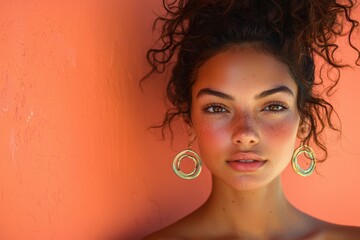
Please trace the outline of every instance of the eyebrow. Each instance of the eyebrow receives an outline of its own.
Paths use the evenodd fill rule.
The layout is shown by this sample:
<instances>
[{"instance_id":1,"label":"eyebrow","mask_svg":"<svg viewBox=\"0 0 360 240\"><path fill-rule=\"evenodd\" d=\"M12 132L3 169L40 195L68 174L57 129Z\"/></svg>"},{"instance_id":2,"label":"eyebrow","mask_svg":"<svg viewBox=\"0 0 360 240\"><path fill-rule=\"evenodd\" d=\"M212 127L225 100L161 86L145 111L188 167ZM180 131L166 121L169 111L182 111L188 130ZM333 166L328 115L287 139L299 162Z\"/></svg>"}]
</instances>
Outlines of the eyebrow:
<instances>
[{"instance_id":1,"label":"eyebrow","mask_svg":"<svg viewBox=\"0 0 360 240\"><path fill-rule=\"evenodd\" d=\"M211 95L215 96L228 100L234 100L234 98L233 97L229 95L212 89L208 88L204 88L202 89L198 92L197 97L198 99L200 96L207 95Z\"/></svg>"},{"instance_id":2,"label":"eyebrow","mask_svg":"<svg viewBox=\"0 0 360 240\"><path fill-rule=\"evenodd\" d=\"M273 94L278 93L280 92L285 93L293 97L296 95L290 90L291 89L285 86L280 86L269 90L267 90L262 92L255 97L257 99L263 98Z\"/></svg>"},{"instance_id":3,"label":"eyebrow","mask_svg":"<svg viewBox=\"0 0 360 240\"><path fill-rule=\"evenodd\" d=\"M293 92L288 87L284 86L280 86L269 90L264 91L259 94L255 96L255 99L265 98L266 97L272 95L276 93L282 92L287 94L293 97L295 96ZM197 95L197 98L204 95L211 95L222 98L228 100L234 100L234 97L231 96L222 92L218 91L208 88L204 88L200 90Z\"/></svg>"}]
</instances>

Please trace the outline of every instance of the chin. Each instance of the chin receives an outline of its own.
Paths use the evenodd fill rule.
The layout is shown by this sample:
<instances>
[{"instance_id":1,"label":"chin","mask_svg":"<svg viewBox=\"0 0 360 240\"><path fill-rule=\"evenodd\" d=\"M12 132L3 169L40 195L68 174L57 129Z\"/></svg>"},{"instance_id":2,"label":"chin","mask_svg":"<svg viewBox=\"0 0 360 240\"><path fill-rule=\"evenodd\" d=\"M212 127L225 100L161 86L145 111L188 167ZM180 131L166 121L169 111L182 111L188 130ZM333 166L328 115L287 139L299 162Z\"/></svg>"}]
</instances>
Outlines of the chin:
<instances>
[{"instance_id":1,"label":"chin","mask_svg":"<svg viewBox=\"0 0 360 240\"><path fill-rule=\"evenodd\" d=\"M226 185L227 185L231 188L238 191L253 191L261 189L266 187L273 182L271 179L262 179L258 176L253 176L248 175L244 176L239 176L235 178L237 179L226 180L224 181Z\"/></svg>"}]
</instances>

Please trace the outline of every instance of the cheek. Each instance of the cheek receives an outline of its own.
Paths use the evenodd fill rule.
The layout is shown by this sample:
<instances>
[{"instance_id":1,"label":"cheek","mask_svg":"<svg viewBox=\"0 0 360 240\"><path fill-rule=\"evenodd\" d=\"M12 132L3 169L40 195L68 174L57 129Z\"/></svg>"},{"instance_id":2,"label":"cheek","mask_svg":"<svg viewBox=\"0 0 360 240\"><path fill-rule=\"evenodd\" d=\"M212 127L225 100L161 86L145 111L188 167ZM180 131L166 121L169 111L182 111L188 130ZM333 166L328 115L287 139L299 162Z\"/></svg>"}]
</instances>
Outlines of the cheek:
<instances>
[{"instance_id":1,"label":"cheek","mask_svg":"<svg viewBox=\"0 0 360 240\"><path fill-rule=\"evenodd\" d=\"M197 142L200 150L202 154L206 154L207 153L211 154L215 154L217 150L221 149L229 140L229 135L226 130L224 124L218 122L200 121L198 122L194 122L194 125L195 133L197 137Z\"/></svg>"},{"instance_id":2,"label":"cheek","mask_svg":"<svg viewBox=\"0 0 360 240\"><path fill-rule=\"evenodd\" d=\"M209 123L203 122L203 123L199 125L196 131L198 138L199 144L204 145L201 143L211 144L209 145L217 144L224 141L227 135L225 133L222 129L221 125L214 123Z\"/></svg>"},{"instance_id":3,"label":"cheek","mask_svg":"<svg viewBox=\"0 0 360 240\"><path fill-rule=\"evenodd\" d=\"M289 144L294 145L296 140L297 133L299 124L299 120L298 117L294 116L290 116L286 118L285 118L280 121L273 121L268 123L264 125L262 133L264 140L268 143L273 146L275 145L282 146Z\"/></svg>"}]
</instances>

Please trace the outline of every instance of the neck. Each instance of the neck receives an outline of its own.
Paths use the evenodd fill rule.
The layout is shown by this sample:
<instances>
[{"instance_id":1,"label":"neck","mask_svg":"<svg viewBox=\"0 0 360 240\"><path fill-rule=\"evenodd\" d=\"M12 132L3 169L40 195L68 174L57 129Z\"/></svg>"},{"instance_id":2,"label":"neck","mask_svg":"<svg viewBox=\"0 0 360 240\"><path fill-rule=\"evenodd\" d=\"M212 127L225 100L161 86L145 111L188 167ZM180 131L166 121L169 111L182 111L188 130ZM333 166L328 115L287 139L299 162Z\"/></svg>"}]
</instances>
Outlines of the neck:
<instances>
[{"instance_id":1,"label":"neck","mask_svg":"<svg viewBox=\"0 0 360 240\"><path fill-rule=\"evenodd\" d=\"M251 237L256 237L275 236L285 232L300 222L300 218L304 216L287 201L283 193L280 178L277 178L266 186L258 189L253 190L241 191L231 188L226 184L220 180L213 178L213 187L212 192L208 200L202 208L203 213L208 212L210 219L216 219L213 224L218 228L222 228L224 232L233 232L234 234Z\"/></svg>"}]
</instances>

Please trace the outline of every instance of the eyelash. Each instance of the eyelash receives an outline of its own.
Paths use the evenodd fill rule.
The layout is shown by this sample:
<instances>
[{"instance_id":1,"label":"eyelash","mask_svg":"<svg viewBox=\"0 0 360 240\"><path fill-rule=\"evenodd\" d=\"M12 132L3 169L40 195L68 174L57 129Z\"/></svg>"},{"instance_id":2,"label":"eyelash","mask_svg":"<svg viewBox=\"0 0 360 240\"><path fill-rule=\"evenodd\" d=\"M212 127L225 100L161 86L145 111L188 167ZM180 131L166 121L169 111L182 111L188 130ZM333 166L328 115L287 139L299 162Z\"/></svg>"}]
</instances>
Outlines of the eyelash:
<instances>
[{"instance_id":1,"label":"eyelash","mask_svg":"<svg viewBox=\"0 0 360 240\"><path fill-rule=\"evenodd\" d=\"M268 104L267 105L267 106L260 111L267 111L275 113L279 113L285 111L289 108L288 105L280 102L272 102ZM222 104L212 103L214 104L210 104L205 107L204 107L203 111L210 114L220 114L225 112L229 112L226 107ZM270 110L269 107L273 107L273 106L277 107L281 107L281 109L277 110ZM216 112L214 108L220 108L220 111L216 110ZM208 110L212 108L212 111Z\"/></svg>"},{"instance_id":2,"label":"eyelash","mask_svg":"<svg viewBox=\"0 0 360 240\"><path fill-rule=\"evenodd\" d=\"M204 107L203 111L210 114L218 114L226 112L228 112L227 108L224 105L220 104L212 103L214 104L210 104L205 107ZM221 108L221 111L214 111L214 108ZM213 110L212 111L208 110L210 109L213 108Z\"/></svg>"},{"instance_id":3,"label":"eyelash","mask_svg":"<svg viewBox=\"0 0 360 240\"><path fill-rule=\"evenodd\" d=\"M273 102L269 104L261 111L268 111L276 113L279 113L285 111L289 108L288 105L285 104L280 102ZM279 110L269 110L271 109L266 110L266 108L268 108L272 106L281 107L281 109Z\"/></svg>"}]
</instances>

